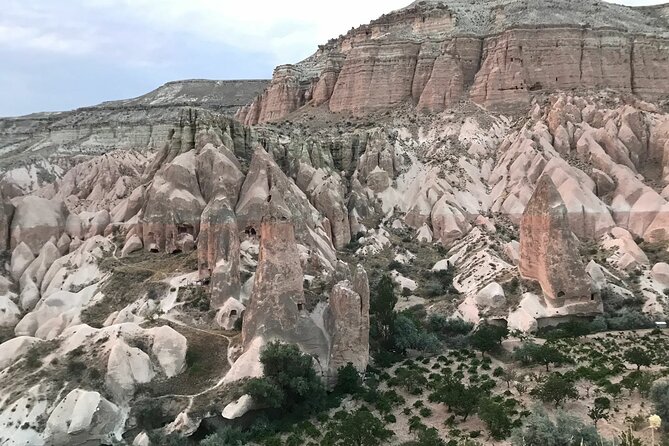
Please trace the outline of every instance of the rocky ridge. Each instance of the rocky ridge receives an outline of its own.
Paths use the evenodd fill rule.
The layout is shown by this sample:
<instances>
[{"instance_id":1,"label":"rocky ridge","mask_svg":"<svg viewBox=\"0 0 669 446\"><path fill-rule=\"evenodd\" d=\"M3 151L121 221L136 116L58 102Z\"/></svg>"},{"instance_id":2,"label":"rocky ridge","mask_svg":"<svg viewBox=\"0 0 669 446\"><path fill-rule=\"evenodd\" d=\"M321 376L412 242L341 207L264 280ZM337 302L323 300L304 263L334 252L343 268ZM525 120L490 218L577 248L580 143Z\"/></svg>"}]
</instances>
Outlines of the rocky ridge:
<instances>
[{"instance_id":1,"label":"rocky ridge","mask_svg":"<svg viewBox=\"0 0 669 446\"><path fill-rule=\"evenodd\" d=\"M419 1L330 41L309 58L295 65L282 65L276 69L271 83L261 95L237 113L237 118L248 125L279 120L304 106L325 106L330 112L359 115L408 103L424 111L439 112L468 98L487 108L508 111L522 111L535 93L571 89L610 88L655 100L667 95L665 79L668 23L660 8L634 8L610 4L602 1L579 3L559 0L501 1L478 2L448 1ZM543 57L549 50L551 58Z\"/></svg>"},{"instance_id":2,"label":"rocky ridge","mask_svg":"<svg viewBox=\"0 0 669 446\"><path fill-rule=\"evenodd\" d=\"M294 97L275 80L277 118L291 112L291 121L248 127L212 109L158 106L136 115L135 103L116 103L116 113L129 114L127 131L110 132L107 124L92 128L74 111L68 133L87 128L82 137L16 154L24 167L20 174L9 161L3 166L0 236L8 255L0 279L0 372L2 440L10 444L86 444L91 441L146 440L141 409L157 405L163 415L155 431L192 435L210 419L243 417L254 405L240 390L240 380L262 375L259 353L273 339L295 344L314 358L314 367L327 385L334 385L338 368L349 363L363 371L369 362L370 308L381 274L388 273L401 294L396 311L420 307L426 314L460 318L476 324L487 321L531 333L576 317L619 317L629 310L658 321L667 315L669 221L669 116L659 104L645 101L641 90L601 89L594 79L591 91L496 90L501 100L516 104L512 115L483 109L463 96L454 103L445 99L460 90L444 56L443 76L425 75L434 93L416 99L441 111L428 114L404 103L374 113L363 107L358 118L317 108L291 109ZM424 2L388 15L366 28L378 39L443 34L443 22L452 11L464 15L443 38L476 39L456 35L477 25L493 31L493 22L478 23L479 11L523 11L518 20L530 20L538 2L489 1L467 13L465 3ZM661 8L632 10L592 2L575 13L592 15L593 25L631 13L626 29L581 28L582 33L653 33L662 26ZM404 42L380 68L387 86L398 86L390 72L411 42ZM332 64L320 91L337 90L341 77ZM338 48L354 35L364 41L349 48L351 54L369 39L358 30L331 44ZM129 134L149 127L160 132L128 144ZM506 58L489 60L489 75L500 72ZM534 30L554 40L561 28ZM84 154L70 161L59 160L66 152ZM624 48L625 39L611 43L611 52ZM320 58L311 58L306 65L317 71ZM521 25L501 34L530 32ZM655 85L659 74L645 70ZM448 289L435 281L448 276ZM544 50L559 54L553 42ZM44 137L37 129L29 142ZM471 83L482 72L471 70Z\"/></svg>"}]
</instances>

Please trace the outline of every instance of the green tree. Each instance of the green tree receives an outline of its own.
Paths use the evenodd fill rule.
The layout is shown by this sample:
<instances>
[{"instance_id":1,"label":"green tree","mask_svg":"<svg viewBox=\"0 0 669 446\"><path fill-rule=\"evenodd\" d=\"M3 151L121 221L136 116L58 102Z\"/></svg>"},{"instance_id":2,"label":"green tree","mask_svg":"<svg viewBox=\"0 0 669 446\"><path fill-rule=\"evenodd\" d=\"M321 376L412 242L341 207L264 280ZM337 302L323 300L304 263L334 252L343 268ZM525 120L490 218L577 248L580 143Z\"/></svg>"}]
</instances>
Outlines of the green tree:
<instances>
[{"instance_id":1,"label":"green tree","mask_svg":"<svg viewBox=\"0 0 669 446\"><path fill-rule=\"evenodd\" d=\"M647 372L646 373L639 370L635 370L624 376L620 383L625 388L629 390L630 394L637 388L642 397L647 397L655 380L655 375Z\"/></svg>"},{"instance_id":2,"label":"green tree","mask_svg":"<svg viewBox=\"0 0 669 446\"><path fill-rule=\"evenodd\" d=\"M393 343L396 349L403 354L409 349L432 353L438 351L440 344L439 340L435 334L427 332L420 327L410 318L403 314L397 315L393 324L394 329L393 338Z\"/></svg>"},{"instance_id":3,"label":"green tree","mask_svg":"<svg viewBox=\"0 0 669 446\"><path fill-rule=\"evenodd\" d=\"M418 429L417 437L416 441L411 442L406 445L414 446L445 446L446 442L440 438L439 433L436 428L425 428L421 429Z\"/></svg>"},{"instance_id":4,"label":"green tree","mask_svg":"<svg viewBox=\"0 0 669 446\"><path fill-rule=\"evenodd\" d=\"M241 446L248 443L247 435L242 432L237 428L225 426L214 434L208 436L200 442L200 446Z\"/></svg>"},{"instance_id":5,"label":"green tree","mask_svg":"<svg viewBox=\"0 0 669 446\"><path fill-rule=\"evenodd\" d=\"M381 420L376 417L366 408L362 407L351 413L341 411L336 414L333 421L328 426L328 430L321 444L324 446L346 446L350 445L361 446L378 446L387 442L395 433L387 429Z\"/></svg>"},{"instance_id":6,"label":"green tree","mask_svg":"<svg viewBox=\"0 0 669 446\"><path fill-rule=\"evenodd\" d=\"M652 358L649 353L645 350L638 347L634 347L624 352L624 356L625 360L637 366L638 371L642 366L649 367L652 363Z\"/></svg>"},{"instance_id":7,"label":"green tree","mask_svg":"<svg viewBox=\"0 0 669 446\"><path fill-rule=\"evenodd\" d=\"M611 402L609 398L603 397L595 398L593 406L589 408L588 415L593 421L596 427L599 420L609 418L609 412L611 408Z\"/></svg>"},{"instance_id":8,"label":"green tree","mask_svg":"<svg viewBox=\"0 0 669 446\"><path fill-rule=\"evenodd\" d=\"M546 371L549 372L549 366L552 364L558 366L568 362L568 358L558 349L550 345L544 344L537 349L534 353L534 361L537 363L542 364L546 367Z\"/></svg>"},{"instance_id":9,"label":"green tree","mask_svg":"<svg viewBox=\"0 0 669 446\"><path fill-rule=\"evenodd\" d=\"M573 383L565 378L560 373L553 373L539 386L532 391L531 393L536 396L542 401L546 403L553 403L556 408L560 407L566 400L578 398L578 393Z\"/></svg>"},{"instance_id":10,"label":"green tree","mask_svg":"<svg viewBox=\"0 0 669 446\"><path fill-rule=\"evenodd\" d=\"M502 440L508 437L511 431L512 426L512 422L503 404L496 402L489 398L485 398L479 403L478 414L481 420L485 422L492 437L496 440Z\"/></svg>"},{"instance_id":11,"label":"green tree","mask_svg":"<svg viewBox=\"0 0 669 446\"><path fill-rule=\"evenodd\" d=\"M473 386L466 386L462 383L452 378L450 378L441 383L437 388L428 398L430 402L438 402L446 405L450 411L457 415L462 417L464 421L474 412L481 397L485 396L485 391L479 387Z\"/></svg>"},{"instance_id":12,"label":"green tree","mask_svg":"<svg viewBox=\"0 0 669 446\"><path fill-rule=\"evenodd\" d=\"M529 417L525 418L522 426L513 430L511 437L511 444L515 446L537 446L541 445L560 446L590 446L606 444L598 434L596 430L593 426L587 426L574 417L568 416L561 412L558 412L555 422L540 408L535 408Z\"/></svg>"},{"instance_id":13,"label":"green tree","mask_svg":"<svg viewBox=\"0 0 669 446\"><path fill-rule=\"evenodd\" d=\"M253 378L246 383L245 392L250 395L257 404L263 407L270 408L279 408L283 406L285 399L285 395L281 387L273 381L266 378Z\"/></svg>"},{"instance_id":14,"label":"green tree","mask_svg":"<svg viewBox=\"0 0 669 446\"><path fill-rule=\"evenodd\" d=\"M312 357L301 352L297 346L278 342L271 342L260 352L260 360L263 366L264 377L254 379L248 382L245 390L257 402L272 408L282 408L289 412L298 408L309 410L321 408L325 400L325 389L321 380L314 370Z\"/></svg>"},{"instance_id":15,"label":"green tree","mask_svg":"<svg viewBox=\"0 0 669 446\"><path fill-rule=\"evenodd\" d=\"M493 325L487 323L483 323L472 333L470 341L472 346L479 351L485 356L485 353L493 350L501 345L502 340L508 336L509 332L506 327Z\"/></svg>"},{"instance_id":16,"label":"green tree","mask_svg":"<svg viewBox=\"0 0 669 446\"><path fill-rule=\"evenodd\" d=\"M395 293L394 284L390 276L386 274L382 276L372 296L370 304L370 310L373 326L373 332L380 341L385 345L390 344L394 331L395 312L394 309L397 302L397 297Z\"/></svg>"},{"instance_id":17,"label":"green tree","mask_svg":"<svg viewBox=\"0 0 669 446\"><path fill-rule=\"evenodd\" d=\"M652 385L650 393L650 398L654 405L656 414L659 415L662 420L669 420L669 380L663 379L665 380L658 380ZM663 424L667 427L667 422Z\"/></svg>"},{"instance_id":18,"label":"green tree","mask_svg":"<svg viewBox=\"0 0 669 446\"><path fill-rule=\"evenodd\" d=\"M350 362L345 366L343 366L338 369L337 378L337 382L334 389L336 393L343 395L346 394L357 394L362 388L362 377L356 368Z\"/></svg>"}]
</instances>

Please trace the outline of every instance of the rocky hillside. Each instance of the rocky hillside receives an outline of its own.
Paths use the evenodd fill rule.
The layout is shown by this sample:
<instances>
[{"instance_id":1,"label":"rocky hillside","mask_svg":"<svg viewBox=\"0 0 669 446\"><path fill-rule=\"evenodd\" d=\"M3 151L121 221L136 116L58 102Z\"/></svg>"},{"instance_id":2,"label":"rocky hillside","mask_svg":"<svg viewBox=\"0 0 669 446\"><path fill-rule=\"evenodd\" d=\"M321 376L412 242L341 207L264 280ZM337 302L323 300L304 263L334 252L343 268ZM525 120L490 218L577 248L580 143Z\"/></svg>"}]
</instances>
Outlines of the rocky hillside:
<instances>
[{"instance_id":1,"label":"rocky hillside","mask_svg":"<svg viewBox=\"0 0 669 446\"><path fill-rule=\"evenodd\" d=\"M645 330L666 319L669 306L669 117L664 104L666 7L632 9L600 2L491 0L483 2L420 1L333 40L299 65L279 67L267 89L252 101L264 82L224 83L196 81L170 84L143 97L59 114L41 114L2 121L0 236L0 406L0 445L177 444L206 444L356 444L361 436L393 444L544 444L532 425L562 424L560 433L596 445L633 427L643 442L652 441L646 420L652 414L651 387L665 389L667 336ZM227 107L248 101L234 120ZM562 405L575 419L554 413Z\"/></svg>"},{"instance_id":2,"label":"rocky hillside","mask_svg":"<svg viewBox=\"0 0 669 446\"><path fill-rule=\"evenodd\" d=\"M117 149L129 149L141 151L159 149L169 139L171 128L194 118L188 115L189 109L194 107L226 115L230 115L264 89L268 82L261 80L223 81L189 80L171 82L143 96L133 99L109 102L68 112L52 113L40 113L14 118L0 118L0 162L3 172L9 172L13 184L20 188L19 192L4 190L11 195L33 191L46 181L62 174L82 159Z\"/></svg>"},{"instance_id":3,"label":"rocky hillside","mask_svg":"<svg viewBox=\"0 0 669 446\"><path fill-rule=\"evenodd\" d=\"M359 115L408 103L423 111L439 112L467 98L485 107L505 111L522 111L536 92L594 88L610 88L652 99L664 98L669 92L666 87L668 22L663 8L632 8L599 1L577 2L566 0L488 0L480 1L417 1L406 8L395 11L328 42L309 58L297 64L278 67L268 88L236 116L247 124L276 121L305 106L323 106L333 112Z\"/></svg>"}]
</instances>

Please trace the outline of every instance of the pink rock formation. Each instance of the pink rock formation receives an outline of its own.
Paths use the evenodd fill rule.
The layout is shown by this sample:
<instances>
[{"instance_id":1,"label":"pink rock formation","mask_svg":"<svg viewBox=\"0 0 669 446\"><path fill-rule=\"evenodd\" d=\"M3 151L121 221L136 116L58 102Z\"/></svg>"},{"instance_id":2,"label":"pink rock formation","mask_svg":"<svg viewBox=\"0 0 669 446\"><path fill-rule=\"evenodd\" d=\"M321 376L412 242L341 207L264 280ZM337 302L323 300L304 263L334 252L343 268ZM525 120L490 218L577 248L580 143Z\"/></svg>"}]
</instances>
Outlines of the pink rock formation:
<instances>
[{"instance_id":1,"label":"pink rock formation","mask_svg":"<svg viewBox=\"0 0 669 446\"><path fill-rule=\"evenodd\" d=\"M549 176L545 175L540 178L536 189L526 208L521 221L520 240L520 271L522 276L539 282L545 295L553 305L559 307L566 304L597 301L597 297L591 291L591 285L577 247L576 240L569 228L566 208L558 191Z\"/></svg>"},{"instance_id":2,"label":"pink rock formation","mask_svg":"<svg viewBox=\"0 0 669 446\"><path fill-rule=\"evenodd\" d=\"M369 359L369 301L370 295L367 275L362 266L358 265L352 282L346 280L336 284L330 294L328 319L326 321L326 327L330 334L332 346L330 351L329 370L330 382L334 385L338 369L350 363L361 373L366 369Z\"/></svg>"},{"instance_id":3,"label":"pink rock formation","mask_svg":"<svg viewBox=\"0 0 669 446\"><path fill-rule=\"evenodd\" d=\"M483 106L497 109L514 110L529 104L532 92L606 87L648 98L657 98L669 92L669 63L664 56L669 49L669 40L662 36L665 30L643 11L615 9L602 2L584 4L517 1L505 3L450 1L446 2L418 2L351 31L347 34L324 45L311 57L295 65L284 65L277 68L270 86L251 104L238 112L237 119L249 125L279 120L303 106L327 104L330 111L351 113L359 115L408 103L427 111L441 111L467 96ZM621 29L620 22L629 22L629 29ZM585 28L580 25L586 22L591 25Z\"/></svg>"}]
</instances>

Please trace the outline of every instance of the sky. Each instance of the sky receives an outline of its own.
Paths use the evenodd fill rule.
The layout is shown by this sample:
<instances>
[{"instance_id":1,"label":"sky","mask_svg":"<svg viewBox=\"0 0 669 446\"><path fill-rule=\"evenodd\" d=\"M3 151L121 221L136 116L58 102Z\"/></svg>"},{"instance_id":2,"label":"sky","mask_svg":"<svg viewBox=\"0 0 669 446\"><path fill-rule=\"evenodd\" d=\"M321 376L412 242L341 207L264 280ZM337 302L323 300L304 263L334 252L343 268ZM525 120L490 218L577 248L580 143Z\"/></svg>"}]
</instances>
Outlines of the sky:
<instances>
[{"instance_id":1,"label":"sky","mask_svg":"<svg viewBox=\"0 0 669 446\"><path fill-rule=\"evenodd\" d=\"M34 112L67 110L108 100L136 97L172 80L200 78L211 79L269 79L276 65L300 61L314 52L318 45L392 10L406 6L412 0L336 0L329 9L312 0L2 0L0 19L0 116L16 116ZM622 0L618 2L630 5L657 4L661 1L639 0Z\"/></svg>"}]
</instances>

